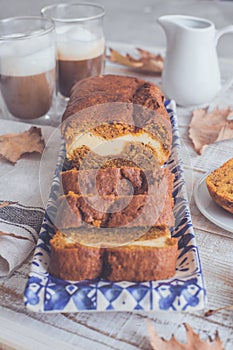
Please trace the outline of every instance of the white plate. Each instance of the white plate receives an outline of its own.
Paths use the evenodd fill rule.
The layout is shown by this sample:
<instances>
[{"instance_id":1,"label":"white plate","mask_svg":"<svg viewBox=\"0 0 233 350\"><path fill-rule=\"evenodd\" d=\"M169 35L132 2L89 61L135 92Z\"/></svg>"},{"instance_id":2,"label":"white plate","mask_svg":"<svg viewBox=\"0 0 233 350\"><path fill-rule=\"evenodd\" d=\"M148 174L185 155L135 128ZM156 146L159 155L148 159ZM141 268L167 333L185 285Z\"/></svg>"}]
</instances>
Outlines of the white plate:
<instances>
[{"instance_id":1,"label":"white plate","mask_svg":"<svg viewBox=\"0 0 233 350\"><path fill-rule=\"evenodd\" d=\"M203 215L209 220L218 226L222 228L231 232L233 232L233 214L229 213L225 210L216 204L211 197L207 188L205 180L206 178L209 174L204 174L206 175L202 176L196 184L194 190L194 198L197 206Z\"/></svg>"}]
</instances>

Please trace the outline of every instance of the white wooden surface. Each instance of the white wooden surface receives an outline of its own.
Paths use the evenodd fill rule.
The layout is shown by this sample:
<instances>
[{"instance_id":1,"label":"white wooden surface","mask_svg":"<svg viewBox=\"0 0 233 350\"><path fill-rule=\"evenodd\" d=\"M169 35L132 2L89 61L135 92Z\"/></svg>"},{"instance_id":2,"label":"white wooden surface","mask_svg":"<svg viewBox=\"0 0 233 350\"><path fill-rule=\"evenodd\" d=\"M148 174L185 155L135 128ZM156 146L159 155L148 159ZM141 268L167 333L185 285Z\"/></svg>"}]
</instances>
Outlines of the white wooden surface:
<instances>
[{"instance_id":1,"label":"white wooden surface","mask_svg":"<svg viewBox=\"0 0 233 350\"><path fill-rule=\"evenodd\" d=\"M86 349L95 350L120 349L124 350L145 349L150 349L145 319L150 319L160 335L168 339L173 333L181 340L185 341L185 333L182 324L187 321L194 329L205 337L209 335L213 337L217 328L226 350L233 350L233 312L225 310L208 318L204 317L202 312L195 314L164 312L153 312L149 313L143 312L115 312L95 313L81 312L77 314L39 314L27 312L23 304L23 294L30 263L30 258L10 277L0 279L0 349L36 349L39 345L41 349ZM177 111L182 143L182 154L184 165L186 182L190 203L190 207L206 283L208 302L206 309L219 307L233 304L233 234L219 228L203 217L197 208L193 200L192 189L197 178L207 171L212 169L233 155L233 141L226 141L209 147L201 157L196 154L188 137L187 130L191 115L191 110L177 107ZM121 67L108 65L107 72L126 74L134 74ZM223 60L222 65L227 70L232 64ZM146 77L156 83L160 83L160 78ZM226 96L233 97L233 91L228 91ZM110 46L119 47L116 43ZM121 44L120 49L126 49Z\"/></svg>"},{"instance_id":2,"label":"white wooden surface","mask_svg":"<svg viewBox=\"0 0 233 350\"><path fill-rule=\"evenodd\" d=\"M151 320L159 335L169 339L174 333L180 341L185 341L184 322L188 323L204 337L208 335L213 337L217 329L226 350L233 350L233 311L224 310L208 318L204 317L203 312L192 314L173 312L114 312L96 313L82 312L75 314L41 314L31 313L26 310L23 303L23 294L32 256L20 268L15 271L11 277L0 279L0 349L77 349L100 350L118 349L131 350L141 349L150 350L146 324L147 317ZM191 142L188 137L188 126L191 116L191 110L177 107L177 112L182 144L182 155L184 164L186 184L189 198L192 218L206 283L208 302L206 309L215 308L233 304L233 234L219 228L204 218L195 205L192 192L196 180L203 174L219 165L227 159L233 156L233 140L220 143L209 147L201 157L194 152ZM135 75L135 73L115 65L107 65L106 72L111 72L115 74L124 74ZM233 68L233 62L222 60L221 64L225 76L227 76ZM233 100L233 88L226 93L220 104L231 104ZM111 46L122 50L131 49L129 45L111 44ZM159 84L161 78L142 75L142 77Z\"/></svg>"}]
</instances>

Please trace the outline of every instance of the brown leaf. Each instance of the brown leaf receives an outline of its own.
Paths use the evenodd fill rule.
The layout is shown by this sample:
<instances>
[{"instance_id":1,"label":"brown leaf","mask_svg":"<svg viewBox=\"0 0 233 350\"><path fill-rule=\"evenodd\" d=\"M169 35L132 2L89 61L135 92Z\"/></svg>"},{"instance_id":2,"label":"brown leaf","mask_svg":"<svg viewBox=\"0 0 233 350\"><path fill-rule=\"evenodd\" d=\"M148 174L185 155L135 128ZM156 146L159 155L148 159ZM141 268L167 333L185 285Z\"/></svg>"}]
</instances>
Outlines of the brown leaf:
<instances>
[{"instance_id":1,"label":"brown leaf","mask_svg":"<svg viewBox=\"0 0 233 350\"><path fill-rule=\"evenodd\" d=\"M9 206L15 204L17 204L17 202L4 201L5 202L1 202L0 205L0 209L4 207Z\"/></svg>"},{"instance_id":2,"label":"brown leaf","mask_svg":"<svg viewBox=\"0 0 233 350\"><path fill-rule=\"evenodd\" d=\"M233 310L233 305L229 305L231 306L226 306L219 308L215 309L211 309L204 313L206 314L203 314L207 317L212 316L212 315L217 313L223 310Z\"/></svg>"},{"instance_id":3,"label":"brown leaf","mask_svg":"<svg viewBox=\"0 0 233 350\"><path fill-rule=\"evenodd\" d=\"M13 233L7 233L0 231L0 237L3 236L7 236L22 240L27 240L32 241L28 238L23 236L17 235Z\"/></svg>"},{"instance_id":4,"label":"brown leaf","mask_svg":"<svg viewBox=\"0 0 233 350\"><path fill-rule=\"evenodd\" d=\"M220 109L217 106L213 111L209 112L207 108L194 110L193 112L189 130L189 136L193 143L195 149L198 154L201 154L206 146L215 142L221 141L233 138L233 121L227 119L230 114L232 114L232 110L230 108Z\"/></svg>"},{"instance_id":5,"label":"brown leaf","mask_svg":"<svg viewBox=\"0 0 233 350\"><path fill-rule=\"evenodd\" d=\"M41 154L45 148L45 144L41 132L41 128L31 127L30 129L24 132L20 133L5 134L0 136L0 156L13 164L15 164L19 158L20 159L22 155L29 153L37 152Z\"/></svg>"},{"instance_id":6,"label":"brown leaf","mask_svg":"<svg viewBox=\"0 0 233 350\"><path fill-rule=\"evenodd\" d=\"M110 56L108 56L108 59L112 62L113 62L138 70L149 73L154 73L161 74L163 67L164 61L163 57L159 54L156 55L148 51L137 48L137 49L139 53L139 58L137 59L128 54L125 55L125 56L121 54L117 51L111 48L110 49Z\"/></svg>"},{"instance_id":7,"label":"brown leaf","mask_svg":"<svg viewBox=\"0 0 233 350\"><path fill-rule=\"evenodd\" d=\"M190 325L184 324L186 330L187 338L187 343L181 343L172 335L171 340L164 340L163 338L159 337L157 333L149 320L147 320L149 339L153 350L224 350L222 343L217 332L213 341L209 338L203 341L200 337L200 335L195 333Z\"/></svg>"}]
</instances>

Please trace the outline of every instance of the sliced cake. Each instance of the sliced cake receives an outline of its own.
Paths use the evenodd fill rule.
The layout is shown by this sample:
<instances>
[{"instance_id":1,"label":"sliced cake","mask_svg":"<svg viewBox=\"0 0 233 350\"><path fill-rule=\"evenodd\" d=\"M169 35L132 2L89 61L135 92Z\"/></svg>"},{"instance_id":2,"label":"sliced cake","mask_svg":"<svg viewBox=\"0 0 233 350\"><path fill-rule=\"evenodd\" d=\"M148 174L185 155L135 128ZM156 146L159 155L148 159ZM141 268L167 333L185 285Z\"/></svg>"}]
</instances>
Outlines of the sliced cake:
<instances>
[{"instance_id":1,"label":"sliced cake","mask_svg":"<svg viewBox=\"0 0 233 350\"><path fill-rule=\"evenodd\" d=\"M175 274L176 264L178 253L177 240L170 237L170 231L166 227L162 228L152 228L144 235L137 240L126 245L115 247L109 247L104 250L104 267L103 274L104 278L114 282L121 281L129 281L140 282L170 278Z\"/></svg>"},{"instance_id":2,"label":"sliced cake","mask_svg":"<svg viewBox=\"0 0 233 350\"><path fill-rule=\"evenodd\" d=\"M169 117L164 105L164 98L159 88L151 83L131 77L118 76L114 75L104 75L106 76L88 78L78 83L73 87L71 97L66 110L63 116L62 132L66 142L67 155L68 159L78 158L79 153L83 154L83 150L94 152L101 156L120 154L127 144L140 143L152 150L159 163L162 164L167 160L170 153L172 138L171 125Z\"/></svg>"},{"instance_id":3,"label":"sliced cake","mask_svg":"<svg viewBox=\"0 0 233 350\"><path fill-rule=\"evenodd\" d=\"M229 212L233 214L233 158L232 158L226 162L220 167L215 170L207 176L206 180L206 184L209 192L213 200L220 206Z\"/></svg>"},{"instance_id":4,"label":"sliced cake","mask_svg":"<svg viewBox=\"0 0 233 350\"><path fill-rule=\"evenodd\" d=\"M168 169L160 168L152 170L142 171L142 169L136 167L124 166L118 167L114 167L111 167L96 169L79 170L75 168L61 172L62 193L66 195L69 192L74 192L75 194L94 195L98 195L102 197L111 195L118 196L122 195L143 194L157 190L158 183L162 181L164 176L170 177L172 176Z\"/></svg>"},{"instance_id":5,"label":"sliced cake","mask_svg":"<svg viewBox=\"0 0 233 350\"><path fill-rule=\"evenodd\" d=\"M49 269L50 273L57 277L69 280L77 280L77 281L102 277L111 281L132 281L139 282L169 278L175 274L176 261L178 248L176 239L170 237L170 231L165 227L159 228L152 228L147 232L142 234L141 237L124 245L119 245L113 247L99 244L95 246L87 245L80 243L80 236L72 235L59 232L58 230L50 242L51 248L51 257ZM82 235L95 235L94 231L90 232L89 229L86 233L82 231ZM118 235L115 231L114 236Z\"/></svg>"},{"instance_id":6,"label":"sliced cake","mask_svg":"<svg viewBox=\"0 0 233 350\"><path fill-rule=\"evenodd\" d=\"M98 277L101 273L103 264L102 260L102 256L100 247L92 247L78 243L77 241L73 241L68 238L62 233L58 231L53 237L50 241L51 251L49 271L53 276L63 279L70 280L79 280L92 279Z\"/></svg>"},{"instance_id":7,"label":"sliced cake","mask_svg":"<svg viewBox=\"0 0 233 350\"><path fill-rule=\"evenodd\" d=\"M151 176L146 183L147 189L143 194L136 194L132 191L131 195L127 194L117 195L113 192L108 192L101 196L95 189L93 185L89 185L93 193L80 194L80 187L78 182L74 181L66 184L65 191L66 194L59 197L57 213L55 221L56 226L60 229L78 228L83 226L90 225L97 227L120 227L125 226L129 227L142 226L156 226L165 225L170 227L174 225L173 207L174 203L172 195L173 183L174 176L167 168L159 170L165 174L158 180L157 176ZM102 190L113 191L117 190L117 184L112 181L109 187L107 181L105 188L103 185ZM73 177L77 175L77 171L69 171L69 175ZM84 191L89 188L84 180ZM71 191L67 193L67 190L73 188L77 193ZM112 172L114 176L117 174ZM86 177L86 172L83 173Z\"/></svg>"}]
</instances>

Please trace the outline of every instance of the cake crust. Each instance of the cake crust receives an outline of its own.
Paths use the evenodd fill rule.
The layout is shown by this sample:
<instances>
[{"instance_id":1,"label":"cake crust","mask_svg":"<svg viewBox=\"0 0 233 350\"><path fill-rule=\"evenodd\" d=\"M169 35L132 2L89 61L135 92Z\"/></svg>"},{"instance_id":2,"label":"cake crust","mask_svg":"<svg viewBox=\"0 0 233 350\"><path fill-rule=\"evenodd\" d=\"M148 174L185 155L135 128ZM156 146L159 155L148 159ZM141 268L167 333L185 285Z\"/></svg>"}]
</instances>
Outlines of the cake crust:
<instances>
[{"instance_id":1,"label":"cake crust","mask_svg":"<svg viewBox=\"0 0 233 350\"><path fill-rule=\"evenodd\" d=\"M232 158L226 162L220 167L215 170L207 176L206 180L206 184L209 192L212 198L218 205L226 210L232 214L233 214L233 158Z\"/></svg>"},{"instance_id":2,"label":"cake crust","mask_svg":"<svg viewBox=\"0 0 233 350\"><path fill-rule=\"evenodd\" d=\"M159 88L152 83L133 77L114 75L108 75L88 78L76 83L73 87L71 92L70 101L63 115L62 121L83 109L99 104L110 102L118 102L133 103L144 106L153 110L158 110L162 112L166 111L163 104L164 102L164 97ZM166 112L165 114L166 118L169 118Z\"/></svg>"}]
</instances>

